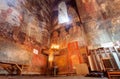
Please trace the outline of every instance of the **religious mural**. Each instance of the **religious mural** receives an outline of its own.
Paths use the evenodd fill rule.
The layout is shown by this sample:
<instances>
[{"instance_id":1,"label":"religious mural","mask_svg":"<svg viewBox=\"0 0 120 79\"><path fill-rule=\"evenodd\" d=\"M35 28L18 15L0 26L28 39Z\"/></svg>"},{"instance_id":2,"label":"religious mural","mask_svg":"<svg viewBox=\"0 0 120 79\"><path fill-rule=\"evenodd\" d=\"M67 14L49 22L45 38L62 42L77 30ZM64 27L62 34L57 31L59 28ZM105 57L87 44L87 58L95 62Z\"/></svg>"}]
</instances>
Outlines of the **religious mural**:
<instances>
[{"instance_id":1,"label":"religious mural","mask_svg":"<svg viewBox=\"0 0 120 79\"><path fill-rule=\"evenodd\" d=\"M88 21L93 20L102 19L101 14L99 10L99 7L96 1L97 0L80 0L82 1L76 0L77 6L79 10L78 9L79 13L79 14L81 18L81 20L83 23Z\"/></svg>"},{"instance_id":2,"label":"religious mural","mask_svg":"<svg viewBox=\"0 0 120 79\"><path fill-rule=\"evenodd\" d=\"M37 13L36 15L34 10L36 9L32 8L33 9L29 8L32 6L27 5L25 4L30 4L32 5L32 3L28 1L22 0L1 0L0 7L0 28L1 36L9 39L14 39L16 41L21 43L20 39L21 40L22 39L22 44L24 44L25 40L28 40L32 38L32 40L33 40L45 45L46 46L50 45L49 44L48 41L49 43L49 35L48 28L46 30L46 27L50 27L48 23L48 26L47 26L48 20L47 18L46 18L42 20L41 20L37 17ZM44 17L44 11L40 11L40 15L38 16L43 17ZM33 5L32 7L36 7L36 5ZM18 37L21 37L25 37L23 38L24 39ZM26 36L28 38L25 38ZM33 10L34 11L34 12L33 14ZM23 34L24 32L24 36ZM18 35L22 35L20 36ZM16 29L17 28L19 29ZM19 32L16 32L17 31Z\"/></svg>"},{"instance_id":3,"label":"religious mural","mask_svg":"<svg viewBox=\"0 0 120 79\"><path fill-rule=\"evenodd\" d=\"M116 17L112 18L110 22L112 27L109 28L109 31L111 35L112 40L115 42L115 41L119 41L120 39L119 35L120 37L120 16L118 17Z\"/></svg>"},{"instance_id":4,"label":"religious mural","mask_svg":"<svg viewBox=\"0 0 120 79\"><path fill-rule=\"evenodd\" d=\"M72 42L68 44L68 53L69 67L72 72L76 67L78 65L81 63L83 63L83 61L80 50L78 44L78 42L77 41L73 42Z\"/></svg>"},{"instance_id":5,"label":"religious mural","mask_svg":"<svg viewBox=\"0 0 120 79\"><path fill-rule=\"evenodd\" d=\"M10 0L10 1L9 0L1 0L1 3L0 3L0 17L1 19L0 19L0 23L4 23L4 22L10 23L11 25L14 25L14 26L20 26L21 20L22 20L22 14L20 13L20 11L21 10L19 6L21 5L17 0L15 1L14 0ZM15 9L16 7L17 9ZM18 5L20 5L18 6Z\"/></svg>"},{"instance_id":6,"label":"religious mural","mask_svg":"<svg viewBox=\"0 0 120 79\"><path fill-rule=\"evenodd\" d=\"M73 9L73 7L69 5L68 8L67 13L68 11L69 21L70 22L80 22L80 19L77 12L76 11L74 7Z\"/></svg>"},{"instance_id":7,"label":"religious mural","mask_svg":"<svg viewBox=\"0 0 120 79\"><path fill-rule=\"evenodd\" d=\"M68 14L69 18L69 22L63 23L64 24L59 24L58 20L57 19L57 14L55 19L54 17L53 23L54 30L51 35L51 44L55 44L59 45L59 50L60 54L59 52L58 56L55 56L55 59L54 64L55 62L58 67L59 69L59 74L60 74L64 73L63 74L71 72L72 73L74 73L74 71L76 64L80 64L82 61L80 54L79 48L83 46L86 46L86 43L84 30L83 26L80 21L80 19L77 12L76 13L75 7L74 9L71 5L67 5L68 8L67 9ZM73 49L71 48L74 47ZM55 51L54 53L56 53ZM75 55L72 55L73 54Z\"/></svg>"},{"instance_id":8,"label":"religious mural","mask_svg":"<svg viewBox=\"0 0 120 79\"><path fill-rule=\"evenodd\" d=\"M1 56L1 60L9 61L5 63L14 63L25 64L29 62L33 62L28 64L34 68L37 67L40 74L40 71L41 73L43 69L45 69L47 61L47 57L41 54L41 49L44 47L48 47L49 45L50 34L49 33L49 29L51 21L50 22L49 16L50 8L45 6L49 6L45 0L39 0L41 1L35 0L0 0L0 39L5 39L2 44L1 40L0 43L1 41L0 47L3 49L0 49L0 52L5 52L3 53L4 54L0 53L2 57ZM38 50L38 55L34 55L33 50L34 49ZM42 3L44 3L44 5L39 6L39 9L38 6ZM36 3L41 2L38 4ZM36 10L37 9L39 10ZM7 41L8 40L10 41Z\"/></svg>"},{"instance_id":9,"label":"religious mural","mask_svg":"<svg viewBox=\"0 0 120 79\"><path fill-rule=\"evenodd\" d=\"M52 42L53 40L57 40L58 44L60 45L60 49L68 48L67 47L68 43L76 41L78 41L79 46L85 46L86 44L85 38L84 29L81 23L80 24L80 19L75 9L76 8L74 8L70 5L66 5L68 6L67 10L70 21L63 24L57 24L54 29L58 29L52 33L52 35L51 39L51 43L53 43L55 42ZM54 18L55 19L53 23L56 23L56 19ZM56 34L53 33L57 32L57 37Z\"/></svg>"},{"instance_id":10,"label":"religious mural","mask_svg":"<svg viewBox=\"0 0 120 79\"><path fill-rule=\"evenodd\" d=\"M120 10L119 12L120 6L120 1L118 0L96 0L99 6L101 12L104 19L111 18L117 16L119 16Z\"/></svg>"},{"instance_id":11,"label":"religious mural","mask_svg":"<svg viewBox=\"0 0 120 79\"><path fill-rule=\"evenodd\" d=\"M88 45L94 45L92 46L97 45L101 46L100 45L100 44L108 42L111 42L112 41L110 37L107 29L106 30L107 26L108 25L104 25L102 22L100 23L96 21L92 21L85 23L85 25L86 33L88 41Z\"/></svg>"},{"instance_id":12,"label":"religious mural","mask_svg":"<svg viewBox=\"0 0 120 79\"><path fill-rule=\"evenodd\" d=\"M119 8L120 1L116 0L81 0L83 1L76 0L78 9L79 10L79 14L81 18L81 20L83 24L87 37L88 45L96 46L100 46L100 44L119 40L119 28L118 26L120 25L119 22L119 15L120 11L119 10L120 6Z\"/></svg>"},{"instance_id":13,"label":"religious mural","mask_svg":"<svg viewBox=\"0 0 120 79\"><path fill-rule=\"evenodd\" d=\"M29 59L32 60L33 69L36 65L37 66L39 70L47 65L46 61L48 59L41 54L42 47L46 47L46 48L50 47L50 45L54 44L59 46L60 52L58 57L55 62L57 62L56 64L60 67L62 71L69 69L71 66L70 64L70 67L66 66L68 63L68 59L72 60L70 61L69 61L73 66L75 65L83 62L79 56L78 57L78 52L80 55L79 49L80 47L87 46L95 46L99 45L103 43L112 42L116 41L120 39L120 15L119 17L120 11L120 1L118 0L76 0L77 8L78 6L79 16L75 8L71 5L66 5L64 1L61 3L65 6L59 5L58 8L59 11L54 11L52 12L51 4L51 0L1 0L0 5L0 38L7 39L15 43L10 44L6 44L5 42L1 42L1 47L0 52L4 52L5 53L0 53L1 55L7 57L7 59L11 59L11 61L15 61L16 62L15 58L17 56L19 61L25 63L29 61ZM68 22L61 24L60 23L58 19L64 19L64 17L62 17L58 18L59 14L65 15L65 17L67 17ZM30 58L28 54L25 53L28 52L33 52L34 47L39 52L38 55L34 54L33 53L33 58ZM78 49L72 49L72 46L74 46L73 44L70 48L70 43L77 43L77 45ZM17 53L21 52L18 57L18 53L16 55L16 49L22 51L17 51ZM22 45L21 49L19 48L15 45ZM7 54L7 53L9 49L10 54ZM15 48L14 50L10 50L12 49L11 47ZM13 59L12 56L12 55L16 56ZM26 51L22 50L24 47ZM3 58L3 60L7 60L6 59ZM69 58L68 54L70 54ZM65 8L65 13L64 11ZM5 44L4 46L3 43ZM22 61L25 60L24 62Z\"/></svg>"},{"instance_id":14,"label":"religious mural","mask_svg":"<svg viewBox=\"0 0 120 79\"><path fill-rule=\"evenodd\" d=\"M80 25L75 24L77 23L73 23L72 26L71 25L69 29L64 28L67 26L61 26L61 27L58 32L57 30L53 32L52 36L51 41L52 44L56 44L60 45L60 49L68 48L67 47L68 43L76 41L78 41L79 46L85 46L86 44L84 30L82 26Z\"/></svg>"},{"instance_id":15,"label":"religious mural","mask_svg":"<svg viewBox=\"0 0 120 79\"><path fill-rule=\"evenodd\" d=\"M119 16L120 11L119 10L120 6L119 8L120 4L119 6L120 2L117 0L80 0L82 1L76 0L78 8L79 8L79 14L81 15L81 19L83 23L84 22L92 20L100 20L114 17L115 16Z\"/></svg>"},{"instance_id":16,"label":"religious mural","mask_svg":"<svg viewBox=\"0 0 120 79\"><path fill-rule=\"evenodd\" d=\"M28 51L24 48L23 48L20 46L15 44L15 43L2 38L0 38L0 49L1 47L0 52L0 62L6 63L10 63L23 64L30 64L32 59L32 55L30 51Z\"/></svg>"}]
</instances>

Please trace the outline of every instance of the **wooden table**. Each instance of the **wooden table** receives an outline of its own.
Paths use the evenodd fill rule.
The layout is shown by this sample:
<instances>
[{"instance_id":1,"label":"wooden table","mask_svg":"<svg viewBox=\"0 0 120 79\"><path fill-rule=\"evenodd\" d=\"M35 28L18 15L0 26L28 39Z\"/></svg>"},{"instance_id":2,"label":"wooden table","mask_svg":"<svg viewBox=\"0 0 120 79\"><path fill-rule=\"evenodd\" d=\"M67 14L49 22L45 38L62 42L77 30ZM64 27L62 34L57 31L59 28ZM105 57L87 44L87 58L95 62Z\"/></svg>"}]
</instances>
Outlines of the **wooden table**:
<instances>
[{"instance_id":1,"label":"wooden table","mask_svg":"<svg viewBox=\"0 0 120 79\"><path fill-rule=\"evenodd\" d=\"M108 78L111 79L113 79L110 77L120 77L120 70L113 70L115 71L110 71L106 72L108 73Z\"/></svg>"}]
</instances>

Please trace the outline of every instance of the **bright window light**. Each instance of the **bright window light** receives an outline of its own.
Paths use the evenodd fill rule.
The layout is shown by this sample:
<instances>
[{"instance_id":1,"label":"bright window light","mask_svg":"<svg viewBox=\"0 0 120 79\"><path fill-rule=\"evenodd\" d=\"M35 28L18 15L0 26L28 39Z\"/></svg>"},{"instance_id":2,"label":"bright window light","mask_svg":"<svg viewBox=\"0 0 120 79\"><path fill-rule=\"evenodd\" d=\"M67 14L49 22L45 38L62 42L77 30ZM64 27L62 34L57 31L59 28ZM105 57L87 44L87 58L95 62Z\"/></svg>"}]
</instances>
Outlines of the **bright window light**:
<instances>
[{"instance_id":1,"label":"bright window light","mask_svg":"<svg viewBox=\"0 0 120 79\"><path fill-rule=\"evenodd\" d=\"M69 22L69 19L65 17L60 17L59 19L59 23L65 23Z\"/></svg>"},{"instance_id":2,"label":"bright window light","mask_svg":"<svg viewBox=\"0 0 120 79\"><path fill-rule=\"evenodd\" d=\"M58 13L59 24L60 23L70 22L69 21L67 10L67 7L65 3L66 2L61 2L58 6L58 11L59 15Z\"/></svg>"},{"instance_id":3,"label":"bright window light","mask_svg":"<svg viewBox=\"0 0 120 79\"><path fill-rule=\"evenodd\" d=\"M101 44L101 47L113 47L114 46L113 42L111 42L107 43Z\"/></svg>"}]
</instances>

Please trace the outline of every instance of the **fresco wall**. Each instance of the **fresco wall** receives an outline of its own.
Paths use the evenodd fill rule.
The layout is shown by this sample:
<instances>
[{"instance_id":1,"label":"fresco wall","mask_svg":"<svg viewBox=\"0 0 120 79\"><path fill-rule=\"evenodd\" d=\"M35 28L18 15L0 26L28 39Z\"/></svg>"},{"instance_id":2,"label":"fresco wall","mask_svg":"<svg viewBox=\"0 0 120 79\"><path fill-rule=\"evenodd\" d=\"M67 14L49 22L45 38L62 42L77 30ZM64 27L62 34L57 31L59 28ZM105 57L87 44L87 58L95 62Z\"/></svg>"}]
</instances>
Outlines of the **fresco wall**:
<instances>
[{"instance_id":1,"label":"fresco wall","mask_svg":"<svg viewBox=\"0 0 120 79\"><path fill-rule=\"evenodd\" d=\"M56 57L55 62L60 70L59 72L64 73L74 72L72 65L74 66L76 64L80 64L78 57L78 55L77 56L73 54L79 53L81 56L79 57L83 58L82 63L84 62L88 63L88 60L85 60L87 56L87 51L83 54L82 54L83 52L78 49L78 51L76 50L71 50L71 56L69 56L69 52L68 44L73 43L77 41L78 43L79 49L80 47L85 46L93 46L93 48L96 48L101 46L101 44L112 42L119 40L119 27L120 24L119 19L119 5L120 1L116 0L76 0L76 3L79 11L79 17L76 11L71 5L67 5L67 7L68 15L71 21L67 23L61 24L59 24L57 16L58 16L57 11L55 16L54 14L55 19L54 17L53 24L54 30L52 33L51 38L51 42L52 44L56 44L60 46L60 50L65 50L63 53L66 54L64 55L60 52L62 51L60 51L59 56L54 56ZM75 46L73 45L70 47L74 48ZM67 65L65 64L71 63L73 64L71 64ZM65 55L68 55L68 59L67 56ZM87 43L86 41L87 39ZM74 63L72 63L73 61ZM69 70L66 70L67 69Z\"/></svg>"},{"instance_id":2,"label":"fresco wall","mask_svg":"<svg viewBox=\"0 0 120 79\"><path fill-rule=\"evenodd\" d=\"M0 0L0 49L0 55L1 53L0 61L5 63L9 63L28 64L31 66L31 71L29 72L34 71L32 72L40 71L37 73L41 73L43 74L45 69L47 65L47 57L41 53L42 48L47 47L49 47L49 42L50 36L49 32L50 22L51 24L49 13L50 15L50 9L48 4L49 2L44 1L46 0L39 0L41 1L35 0ZM38 50L38 54L34 54L33 52L33 48L34 49ZM45 5L38 6L41 4L41 3ZM36 69L32 69L36 67ZM36 3L40 2L39 3L39 4ZM28 63L30 62L32 62L32 63ZM36 62L37 60L37 64ZM39 10L36 10L37 9Z\"/></svg>"},{"instance_id":3,"label":"fresco wall","mask_svg":"<svg viewBox=\"0 0 120 79\"><path fill-rule=\"evenodd\" d=\"M75 73L74 67L75 69L76 64L80 64L81 62L81 57L80 53L81 53L79 48L87 45L86 42L85 30L84 30L83 26L80 21L80 19L77 12L76 13L76 9L73 6L69 5L67 5L67 13L69 17L69 22L61 23L59 23L58 18L59 12L55 12L57 13L52 16L56 17L53 19L53 28L51 36L51 45L54 44L58 45L59 47L59 55L58 53L56 57L56 53L58 52L54 52L55 56L54 64L55 62L55 64L58 68L58 74L62 74ZM77 50L75 47L75 46L77 46ZM72 48L73 46L73 49L70 48Z\"/></svg>"},{"instance_id":4,"label":"fresco wall","mask_svg":"<svg viewBox=\"0 0 120 79\"><path fill-rule=\"evenodd\" d=\"M119 21L119 15L120 1L118 0L80 0L82 1L76 0L77 6L78 6L79 14L81 18L81 20L84 26L84 28L86 32L88 43L88 45L95 46L101 46L99 45L105 43L110 42L114 42L118 40L119 40L119 34L120 34L119 30L120 26Z\"/></svg>"},{"instance_id":5,"label":"fresco wall","mask_svg":"<svg viewBox=\"0 0 120 79\"><path fill-rule=\"evenodd\" d=\"M80 42L79 43L80 48L81 46L85 46L86 45L86 41L85 36L84 29L81 23L80 22L79 16L78 15L75 9L71 6L69 6L67 10L68 12L68 14L70 21L62 24L59 24L58 20L57 20L57 15L54 15L55 18L56 16L56 18L53 19L53 24L54 26L53 31L51 35L51 44L56 44L60 45L60 49L68 48L67 47L68 43L76 41Z\"/></svg>"},{"instance_id":6,"label":"fresco wall","mask_svg":"<svg viewBox=\"0 0 120 79\"><path fill-rule=\"evenodd\" d=\"M61 26L61 28L60 29L53 32L51 40L51 44L56 44L60 46L60 50L61 49L67 48L68 43L76 41L78 41L79 45L79 47L87 45L86 44L84 33L84 30L82 26L80 25L73 24L75 25L71 26L70 26L69 30L66 30L65 26Z\"/></svg>"},{"instance_id":7,"label":"fresco wall","mask_svg":"<svg viewBox=\"0 0 120 79\"><path fill-rule=\"evenodd\" d=\"M98 20L98 22L96 21L92 21L85 23L84 29L85 28L88 42L88 45L94 45L92 46L97 45L99 45L105 43L113 41L112 40L109 33L107 29L107 24L102 23L102 21L100 24Z\"/></svg>"},{"instance_id":8,"label":"fresco wall","mask_svg":"<svg viewBox=\"0 0 120 79\"><path fill-rule=\"evenodd\" d=\"M108 29L111 34L112 40L115 41L119 41L120 39L119 35L120 37L120 16L119 16L117 17L112 18L110 22L112 26L113 27L111 27Z\"/></svg>"},{"instance_id":9,"label":"fresco wall","mask_svg":"<svg viewBox=\"0 0 120 79\"><path fill-rule=\"evenodd\" d=\"M34 41L41 43L43 45L44 43L44 46L48 46L49 38L49 33L48 28L45 27L49 27L49 22L45 21L48 19L42 17L46 16L43 14L45 13L43 9L43 12L41 8L41 13L38 19L37 13L36 15L34 9L32 10L29 6L25 6L28 4L32 5L30 6L34 8L38 5L35 6L31 4L30 3L29 1L21 0L1 0L0 11L0 26L1 36L5 36L3 37L14 39L14 40L19 42L20 41L18 37L19 37L19 32L25 33L24 34L26 35L22 37L24 37L28 36L30 38L26 38L27 39L31 38L35 40ZM40 16L42 20L39 20ZM23 40L23 42L25 41L25 37ZM34 14L33 12L34 10ZM17 30L18 32L16 32ZM17 28L19 29L16 29Z\"/></svg>"},{"instance_id":10,"label":"fresco wall","mask_svg":"<svg viewBox=\"0 0 120 79\"><path fill-rule=\"evenodd\" d=\"M31 63L32 56L31 52L27 51L28 50L21 48L18 44L17 46L14 42L10 43L12 42L1 38L0 39L0 62L7 63L11 63L22 64L26 64L26 65Z\"/></svg>"}]
</instances>

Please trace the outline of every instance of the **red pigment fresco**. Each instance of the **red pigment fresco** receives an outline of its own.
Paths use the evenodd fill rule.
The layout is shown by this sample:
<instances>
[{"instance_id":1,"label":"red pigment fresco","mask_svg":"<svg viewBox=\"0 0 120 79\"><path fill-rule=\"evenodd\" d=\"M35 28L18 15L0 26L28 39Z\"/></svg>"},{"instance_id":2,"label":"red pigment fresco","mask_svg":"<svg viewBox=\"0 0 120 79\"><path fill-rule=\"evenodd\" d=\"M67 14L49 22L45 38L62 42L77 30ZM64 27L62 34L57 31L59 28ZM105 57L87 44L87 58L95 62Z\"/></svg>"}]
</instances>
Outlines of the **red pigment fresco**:
<instances>
[{"instance_id":1,"label":"red pigment fresco","mask_svg":"<svg viewBox=\"0 0 120 79\"><path fill-rule=\"evenodd\" d=\"M75 42L69 43L68 46L68 59L71 67L69 68L72 70L73 70L73 66L77 64L79 64L83 62L82 58L80 54L80 51L78 46L78 42L76 40Z\"/></svg>"},{"instance_id":2,"label":"red pigment fresco","mask_svg":"<svg viewBox=\"0 0 120 79\"><path fill-rule=\"evenodd\" d=\"M83 4L85 5L85 9L87 13L91 13L95 12L95 7L93 1L87 2L87 1Z\"/></svg>"},{"instance_id":3,"label":"red pigment fresco","mask_svg":"<svg viewBox=\"0 0 120 79\"><path fill-rule=\"evenodd\" d=\"M32 60L32 64L35 66L40 66L44 67L46 64L47 60L45 56L41 54L40 55L34 54Z\"/></svg>"}]
</instances>

